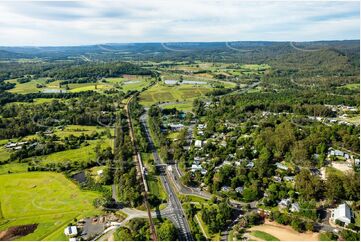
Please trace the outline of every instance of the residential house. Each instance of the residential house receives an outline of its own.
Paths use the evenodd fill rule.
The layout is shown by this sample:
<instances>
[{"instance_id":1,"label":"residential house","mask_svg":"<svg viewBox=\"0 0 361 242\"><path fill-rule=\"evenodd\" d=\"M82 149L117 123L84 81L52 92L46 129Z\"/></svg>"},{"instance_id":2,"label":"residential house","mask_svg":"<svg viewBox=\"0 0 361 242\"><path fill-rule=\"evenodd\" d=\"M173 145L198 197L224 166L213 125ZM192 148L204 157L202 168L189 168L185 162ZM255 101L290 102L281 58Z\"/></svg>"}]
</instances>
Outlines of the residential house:
<instances>
[{"instance_id":1,"label":"residential house","mask_svg":"<svg viewBox=\"0 0 361 242\"><path fill-rule=\"evenodd\" d=\"M246 168L251 169L254 167L254 162L250 161L252 162L249 162L246 166Z\"/></svg>"},{"instance_id":2,"label":"residential house","mask_svg":"<svg viewBox=\"0 0 361 242\"><path fill-rule=\"evenodd\" d=\"M274 181L279 183L283 181L282 180L281 177L277 176L273 176L273 179Z\"/></svg>"},{"instance_id":3,"label":"residential house","mask_svg":"<svg viewBox=\"0 0 361 242\"><path fill-rule=\"evenodd\" d=\"M230 191L230 187L226 186L222 186L221 189L221 191L226 192Z\"/></svg>"},{"instance_id":4,"label":"residential house","mask_svg":"<svg viewBox=\"0 0 361 242\"><path fill-rule=\"evenodd\" d=\"M201 170L201 174L204 175L207 173L207 170L203 168Z\"/></svg>"},{"instance_id":5,"label":"residential house","mask_svg":"<svg viewBox=\"0 0 361 242\"><path fill-rule=\"evenodd\" d=\"M285 176L283 177L284 181L294 182L293 181L295 180L294 176Z\"/></svg>"},{"instance_id":6,"label":"residential house","mask_svg":"<svg viewBox=\"0 0 361 242\"><path fill-rule=\"evenodd\" d=\"M64 233L66 236L70 236L72 237L77 235L78 234L77 229L77 227L75 226L69 226L64 229Z\"/></svg>"},{"instance_id":7,"label":"residential house","mask_svg":"<svg viewBox=\"0 0 361 242\"><path fill-rule=\"evenodd\" d=\"M195 143L195 147L197 148L201 148L203 143L201 140L196 140Z\"/></svg>"},{"instance_id":8,"label":"residential house","mask_svg":"<svg viewBox=\"0 0 361 242\"><path fill-rule=\"evenodd\" d=\"M235 190L236 192L242 194L244 189L243 187L237 187Z\"/></svg>"},{"instance_id":9,"label":"residential house","mask_svg":"<svg viewBox=\"0 0 361 242\"><path fill-rule=\"evenodd\" d=\"M355 165L356 167L360 167L360 159L355 159Z\"/></svg>"},{"instance_id":10,"label":"residential house","mask_svg":"<svg viewBox=\"0 0 361 242\"><path fill-rule=\"evenodd\" d=\"M191 169L192 172L194 172L202 170L202 169L201 165L192 164Z\"/></svg>"},{"instance_id":11,"label":"residential house","mask_svg":"<svg viewBox=\"0 0 361 242\"><path fill-rule=\"evenodd\" d=\"M299 212L300 211L300 207L298 203L296 202L294 203L292 203L291 206L290 211L293 212Z\"/></svg>"},{"instance_id":12,"label":"residential house","mask_svg":"<svg viewBox=\"0 0 361 242\"><path fill-rule=\"evenodd\" d=\"M278 162L275 164L278 169L285 170L287 171L288 169L289 168L281 163Z\"/></svg>"},{"instance_id":13,"label":"residential house","mask_svg":"<svg viewBox=\"0 0 361 242\"><path fill-rule=\"evenodd\" d=\"M331 217L334 222L337 220L338 220L346 224L347 226L350 222L351 224L352 214L350 207L345 203L344 203L340 205L335 209L334 209L331 215Z\"/></svg>"},{"instance_id":14,"label":"residential house","mask_svg":"<svg viewBox=\"0 0 361 242\"><path fill-rule=\"evenodd\" d=\"M291 202L290 198L286 198L288 199L283 199L278 203L279 207L283 208L287 208L291 203Z\"/></svg>"}]
</instances>

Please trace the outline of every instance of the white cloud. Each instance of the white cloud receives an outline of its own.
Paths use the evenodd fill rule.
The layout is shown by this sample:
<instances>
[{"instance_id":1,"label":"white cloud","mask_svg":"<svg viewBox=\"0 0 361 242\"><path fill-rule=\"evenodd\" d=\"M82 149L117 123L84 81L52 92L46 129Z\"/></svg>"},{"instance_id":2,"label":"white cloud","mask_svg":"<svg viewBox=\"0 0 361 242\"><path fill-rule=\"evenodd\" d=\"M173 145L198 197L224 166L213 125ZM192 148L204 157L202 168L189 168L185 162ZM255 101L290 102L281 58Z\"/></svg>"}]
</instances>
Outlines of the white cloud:
<instances>
[{"instance_id":1,"label":"white cloud","mask_svg":"<svg viewBox=\"0 0 361 242\"><path fill-rule=\"evenodd\" d=\"M217 1L213 0L151 0L87 1L74 2L0 1L0 45L64 45L127 42L208 41L251 40L291 40L295 41L333 39L359 39L359 2L328 2L324 1L316 2L285 1L277 2L266 1L252 2L232 0Z\"/></svg>"}]
</instances>

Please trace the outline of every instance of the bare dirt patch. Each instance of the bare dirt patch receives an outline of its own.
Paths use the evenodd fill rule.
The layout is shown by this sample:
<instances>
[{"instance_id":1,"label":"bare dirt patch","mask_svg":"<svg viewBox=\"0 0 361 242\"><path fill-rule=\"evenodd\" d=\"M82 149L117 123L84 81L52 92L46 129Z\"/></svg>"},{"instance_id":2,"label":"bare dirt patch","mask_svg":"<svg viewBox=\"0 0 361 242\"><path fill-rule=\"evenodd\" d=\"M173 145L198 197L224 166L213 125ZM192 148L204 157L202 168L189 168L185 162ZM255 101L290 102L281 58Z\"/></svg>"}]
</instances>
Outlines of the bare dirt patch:
<instances>
[{"instance_id":1,"label":"bare dirt patch","mask_svg":"<svg viewBox=\"0 0 361 242\"><path fill-rule=\"evenodd\" d=\"M0 240L3 241L9 241L14 240L20 237L25 236L35 231L38 225L39 224L28 224L30 225L26 225L14 226L9 228L5 230L0 232Z\"/></svg>"},{"instance_id":2,"label":"bare dirt patch","mask_svg":"<svg viewBox=\"0 0 361 242\"><path fill-rule=\"evenodd\" d=\"M311 232L300 233L296 231L289 226L281 225L275 222L271 222L267 220L266 220L264 224L262 225L255 226L249 229L249 231L254 231L256 230L265 232L276 237L282 241L317 241L319 236L319 233L315 233Z\"/></svg>"}]
</instances>

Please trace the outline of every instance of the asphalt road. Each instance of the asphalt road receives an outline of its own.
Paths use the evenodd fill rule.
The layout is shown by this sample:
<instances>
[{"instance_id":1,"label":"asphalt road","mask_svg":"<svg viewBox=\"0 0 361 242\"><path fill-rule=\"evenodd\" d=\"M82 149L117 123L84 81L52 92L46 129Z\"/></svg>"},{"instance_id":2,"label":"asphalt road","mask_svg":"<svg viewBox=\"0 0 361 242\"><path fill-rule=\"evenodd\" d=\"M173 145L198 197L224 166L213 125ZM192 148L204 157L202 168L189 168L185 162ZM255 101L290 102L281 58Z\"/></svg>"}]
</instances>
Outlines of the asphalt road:
<instances>
[{"instance_id":1,"label":"asphalt road","mask_svg":"<svg viewBox=\"0 0 361 242\"><path fill-rule=\"evenodd\" d=\"M168 196L168 204L166 209L162 210L161 215L165 216L171 220L180 232L180 240L193 240L188 222L185 214L182 207L181 203L178 198L171 185L170 184L169 177L165 175L161 175L160 178L163 185ZM145 131L147 140L150 148L153 154L155 164L157 165L162 164L161 160L157 151L154 145L152 138L151 138L147 124L147 114L143 114L140 119Z\"/></svg>"}]
</instances>

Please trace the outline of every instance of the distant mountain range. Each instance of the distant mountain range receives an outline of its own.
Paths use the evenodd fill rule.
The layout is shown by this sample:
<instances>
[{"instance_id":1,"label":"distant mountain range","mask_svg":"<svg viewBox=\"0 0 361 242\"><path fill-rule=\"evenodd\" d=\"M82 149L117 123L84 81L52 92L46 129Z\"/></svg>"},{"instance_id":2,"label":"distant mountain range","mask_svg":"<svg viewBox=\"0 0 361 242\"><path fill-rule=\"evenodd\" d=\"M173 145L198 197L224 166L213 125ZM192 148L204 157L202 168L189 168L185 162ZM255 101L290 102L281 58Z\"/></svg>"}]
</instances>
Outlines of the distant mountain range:
<instances>
[{"instance_id":1,"label":"distant mountain range","mask_svg":"<svg viewBox=\"0 0 361 242\"><path fill-rule=\"evenodd\" d=\"M277 59L280 55L291 54L313 54L311 53L330 51L346 56L353 62L358 62L360 44L360 40L345 40L341 41L325 41L303 42L280 42L258 41L207 42L183 42L161 43L132 43L122 44L114 43L94 45L74 46L57 46L53 47L49 46L39 47L10 47L0 46L0 60L12 60L22 58L43 58L47 60L82 59L86 61L119 60L152 60L156 61L169 60L196 61L194 60L207 61L232 61L252 63L267 62L272 59Z\"/></svg>"}]
</instances>

